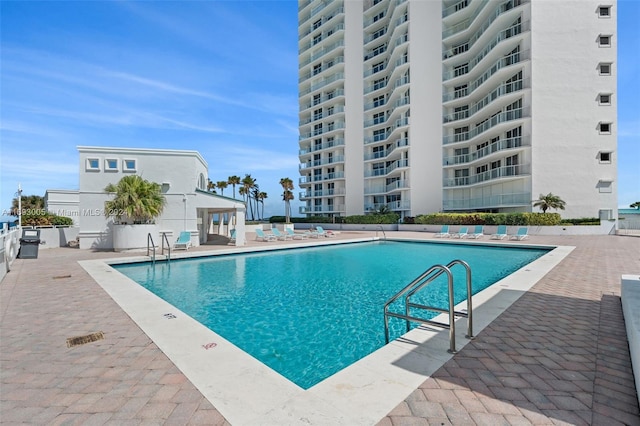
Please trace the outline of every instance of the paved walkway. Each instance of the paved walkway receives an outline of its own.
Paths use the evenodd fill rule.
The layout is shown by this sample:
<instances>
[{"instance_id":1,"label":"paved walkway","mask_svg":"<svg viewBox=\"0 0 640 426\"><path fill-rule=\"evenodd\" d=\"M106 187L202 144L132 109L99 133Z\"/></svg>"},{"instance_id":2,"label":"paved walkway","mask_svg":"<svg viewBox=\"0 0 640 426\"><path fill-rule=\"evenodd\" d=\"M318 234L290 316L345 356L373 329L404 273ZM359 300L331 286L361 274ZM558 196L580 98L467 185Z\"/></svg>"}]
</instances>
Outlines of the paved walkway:
<instances>
[{"instance_id":1,"label":"paved walkway","mask_svg":"<svg viewBox=\"0 0 640 426\"><path fill-rule=\"evenodd\" d=\"M640 270L640 238L603 236L532 237L530 242L577 246L575 250L558 266L392 411L379 425L478 424L547 424L640 425L640 414L634 386L619 297L621 274L637 274ZM79 266L76 260L113 257L115 253L102 253L62 248L42 250L38 260L17 260L0 286L0 422L4 424L198 424L221 425L229 424L144 333ZM67 338L102 331L105 339L68 349ZM390 233L386 236L421 236L430 239L430 234ZM343 234L339 237L373 235L364 233ZM197 249L216 249L216 245Z\"/></svg>"}]
</instances>

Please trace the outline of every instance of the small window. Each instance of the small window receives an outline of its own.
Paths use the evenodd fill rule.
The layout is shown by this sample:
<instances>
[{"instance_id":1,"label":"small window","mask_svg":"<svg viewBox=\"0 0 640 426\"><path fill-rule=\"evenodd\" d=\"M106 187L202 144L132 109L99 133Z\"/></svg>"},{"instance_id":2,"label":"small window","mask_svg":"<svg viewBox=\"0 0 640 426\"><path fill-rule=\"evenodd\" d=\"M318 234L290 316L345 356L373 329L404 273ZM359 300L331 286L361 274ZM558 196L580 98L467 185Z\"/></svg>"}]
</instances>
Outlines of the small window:
<instances>
[{"instance_id":1,"label":"small window","mask_svg":"<svg viewBox=\"0 0 640 426\"><path fill-rule=\"evenodd\" d=\"M611 75L611 68L612 64L610 63L600 63L599 66L599 74L602 75Z\"/></svg>"},{"instance_id":2,"label":"small window","mask_svg":"<svg viewBox=\"0 0 640 426\"><path fill-rule=\"evenodd\" d=\"M116 159L105 159L105 171L117 171L118 169L118 160Z\"/></svg>"},{"instance_id":3,"label":"small window","mask_svg":"<svg viewBox=\"0 0 640 426\"><path fill-rule=\"evenodd\" d=\"M611 6L599 6L598 9L598 16L601 18L610 18L611 16Z\"/></svg>"},{"instance_id":4,"label":"small window","mask_svg":"<svg viewBox=\"0 0 640 426\"><path fill-rule=\"evenodd\" d=\"M602 151L598 153L598 158L600 163L610 164L611 163L611 159L612 153L608 151Z\"/></svg>"},{"instance_id":5,"label":"small window","mask_svg":"<svg viewBox=\"0 0 640 426\"><path fill-rule=\"evenodd\" d=\"M599 130L600 134L611 134L612 123L608 122L600 122L599 125Z\"/></svg>"},{"instance_id":6,"label":"small window","mask_svg":"<svg viewBox=\"0 0 640 426\"><path fill-rule=\"evenodd\" d=\"M600 105L611 105L611 98L612 94L608 93L600 93L598 97L599 106Z\"/></svg>"},{"instance_id":7,"label":"small window","mask_svg":"<svg viewBox=\"0 0 640 426\"><path fill-rule=\"evenodd\" d=\"M99 159L95 158L88 158L87 161L86 166L86 170L89 171L99 171L100 169L100 163Z\"/></svg>"},{"instance_id":8,"label":"small window","mask_svg":"<svg viewBox=\"0 0 640 426\"><path fill-rule=\"evenodd\" d=\"M604 180L600 180L597 185L600 193L612 193L612 181Z\"/></svg>"},{"instance_id":9,"label":"small window","mask_svg":"<svg viewBox=\"0 0 640 426\"><path fill-rule=\"evenodd\" d=\"M124 161L123 159L124 170L122 171L129 172L135 172L136 170L136 160L130 159L125 159Z\"/></svg>"},{"instance_id":10,"label":"small window","mask_svg":"<svg viewBox=\"0 0 640 426\"><path fill-rule=\"evenodd\" d=\"M610 35L599 35L598 39L598 43L599 47L611 47L611 40L612 36Z\"/></svg>"}]
</instances>

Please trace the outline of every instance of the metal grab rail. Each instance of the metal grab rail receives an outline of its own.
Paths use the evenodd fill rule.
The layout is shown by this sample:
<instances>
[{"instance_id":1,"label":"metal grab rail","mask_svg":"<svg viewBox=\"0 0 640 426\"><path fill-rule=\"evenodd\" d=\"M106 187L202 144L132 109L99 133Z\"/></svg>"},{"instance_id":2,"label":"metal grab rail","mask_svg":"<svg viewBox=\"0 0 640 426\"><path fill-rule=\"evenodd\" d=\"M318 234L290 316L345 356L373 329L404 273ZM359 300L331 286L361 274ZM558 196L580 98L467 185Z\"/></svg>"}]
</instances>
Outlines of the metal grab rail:
<instances>
[{"instance_id":1,"label":"metal grab rail","mask_svg":"<svg viewBox=\"0 0 640 426\"><path fill-rule=\"evenodd\" d=\"M383 237L386 242L386 234L382 226L380 225L376 227L379 228L383 234ZM376 239L378 236L378 231L376 228Z\"/></svg>"},{"instance_id":2,"label":"metal grab rail","mask_svg":"<svg viewBox=\"0 0 640 426\"><path fill-rule=\"evenodd\" d=\"M170 262L171 258L171 246L169 242L168 238L165 232L164 232L160 235L162 235L161 240L161 254L164 255L164 251L165 249L164 245L166 240L168 252L167 261Z\"/></svg>"},{"instance_id":3,"label":"metal grab rail","mask_svg":"<svg viewBox=\"0 0 640 426\"><path fill-rule=\"evenodd\" d=\"M431 267L397 293L385 303L384 310L385 332L385 342L389 344L389 316L406 320L407 331L410 331L410 322L417 322L425 324L430 324L449 329L450 344L449 353L456 353L455 336L455 317L466 317L468 325L466 338L473 339L472 322L472 309L471 268L467 263L461 260L455 260L446 265L435 265ZM449 309L445 309L413 303L409 299L417 292L443 274L447 273L448 281ZM464 266L466 270L467 292L467 312L454 311L454 299L453 276L449 268L457 264ZM410 315L410 307L449 314L449 324L424 319ZM404 294L405 296L405 315L388 311L389 306Z\"/></svg>"},{"instance_id":4,"label":"metal grab rail","mask_svg":"<svg viewBox=\"0 0 640 426\"><path fill-rule=\"evenodd\" d=\"M156 251L156 247L153 240L151 233L148 233L147 240L147 256L149 256L150 248L154 249L153 250L152 253L154 254L150 257L152 258L152 263L155 264Z\"/></svg>"}]
</instances>

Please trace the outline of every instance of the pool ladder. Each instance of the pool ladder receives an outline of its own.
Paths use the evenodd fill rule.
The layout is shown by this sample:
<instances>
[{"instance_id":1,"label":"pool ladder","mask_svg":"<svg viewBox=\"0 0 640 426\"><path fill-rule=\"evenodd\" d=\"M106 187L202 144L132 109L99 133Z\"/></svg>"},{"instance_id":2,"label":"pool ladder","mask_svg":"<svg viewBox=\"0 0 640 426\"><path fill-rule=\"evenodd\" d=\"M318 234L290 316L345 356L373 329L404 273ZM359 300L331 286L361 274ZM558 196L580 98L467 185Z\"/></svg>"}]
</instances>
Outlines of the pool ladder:
<instances>
[{"instance_id":1,"label":"pool ladder","mask_svg":"<svg viewBox=\"0 0 640 426\"><path fill-rule=\"evenodd\" d=\"M153 264L155 264L156 258L156 247L153 240L151 233L148 233L147 240L147 256L150 256ZM165 241L166 241L168 252L166 259L169 263L171 259L171 246L169 243L168 238L165 232L161 232L161 255L164 255L165 245Z\"/></svg>"},{"instance_id":2,"label":"pool ladder","mask_svg":"<svg viewBox=\"0 0 640 426\"><path fill-rule=\"evenodd\" d=\"M410 331L410 322L418 322L424 324L429 324L444 328L449 330L450 349L447 351L451 353L456 353L455 335L455 317L463 317L467 318L467 338L473 339L472 320L472 289L471 268L465 261L459 260L454 260L445 266L437 264L432 266L391 298L385 303L384 310L385 342L389 344L389 316L406 320L406 332ZM448 280L448 285L449 307L445 309L413 303L410 300L413 295L442 275L446 273ZM454 298L453 275L450 269L457 264L462 265L466 270L467 304L467 312L457 311L454 310ZM421 318L410 315L410 308L420 309L448 314L449 318L449 322L445 323ZM404 314L389 311L390 305L404 294L405 312Z\"/></svg>"},{"instance_id":3,"label":"pool ladder","mask_svg":"<svg viewBox=\"0 0 640 426\"><path fill-rule=\"evenodd\" d=\"M378 238L378 228L379 228L383 235L383 240L386 241L386 234L383 227L381 225L376 227L376 233L375 237Z\"/></svg>"}]
</instances>

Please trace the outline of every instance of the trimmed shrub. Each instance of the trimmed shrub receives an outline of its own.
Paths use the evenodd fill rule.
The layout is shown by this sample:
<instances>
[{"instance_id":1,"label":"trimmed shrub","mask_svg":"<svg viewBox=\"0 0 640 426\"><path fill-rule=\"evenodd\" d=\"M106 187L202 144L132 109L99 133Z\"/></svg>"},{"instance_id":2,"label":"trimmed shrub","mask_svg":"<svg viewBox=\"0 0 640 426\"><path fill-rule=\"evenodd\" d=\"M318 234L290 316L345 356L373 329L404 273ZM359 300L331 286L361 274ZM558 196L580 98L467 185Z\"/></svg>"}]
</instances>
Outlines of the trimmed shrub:
<instances>
[{"instance_id":1,"label":"trimmed shrub","mask_svg":"<svg viewBox=\"0 0 640 426\"><path fill-rule=\"evenodd\" d=\"M536 225L541 226L558 225L561 219L559 213L433 213L435 214L418 215L415 219L415 224L421 224L442 225L446 224L453 225L489 225L534 226Z\"/></svg>"},{"instance_id":2,"label":"trimmed shrub","mask_svg":"<svg viewBox=\"0 0 640 426\"><path fill-rule=\"evenodd\" d=\"M600 219L598 218L575 218L571 219L565 219L561 220L560 224L563 225L588 225L599 226L600 224Z\"/></svg>"},{"instance_id":3,"label":"trimmed shrub","mask_svg":"<svg viewBox=\"0 0 640 426\"><path fill-rule=\"evenodd\" d=\"M382 214L360 215L350 216L346 217L345 223L350 224L394 224L398 223L400 216L394 213L388 214Z\"/></svg>"}]
</instances>

